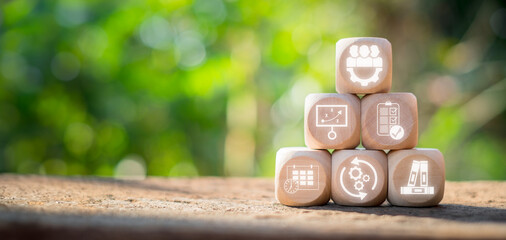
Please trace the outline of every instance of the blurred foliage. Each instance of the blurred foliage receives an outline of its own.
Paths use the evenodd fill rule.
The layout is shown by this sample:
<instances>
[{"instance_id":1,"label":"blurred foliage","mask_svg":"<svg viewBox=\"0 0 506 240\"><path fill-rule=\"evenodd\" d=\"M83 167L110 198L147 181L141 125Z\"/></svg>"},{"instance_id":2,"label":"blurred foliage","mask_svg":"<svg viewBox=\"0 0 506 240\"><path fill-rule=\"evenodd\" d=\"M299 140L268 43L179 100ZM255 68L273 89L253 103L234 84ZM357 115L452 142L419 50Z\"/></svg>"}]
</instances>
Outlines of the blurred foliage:
<instances>
[{"instance_id":1,"label":"blurred foliage","mask_svg":"<svg viewBox=\"0 0 506 240\"><path fill-rule=\"evenodd\" d=\"M447 178L453 180L506 179L506 56L506 10L504 1L284 1L161 0L134 1L62 0L58 1L4 0L0 5L0 172L114 176L153 176L237 175L273 176L275 153L279 147L303 145L303 102L306 94L313 92L334 92L334 43L341 38L357 36L376 36L388 38L393 45L393 91L414 92L418 98L420 125L420 147L438 147L446 157Z\"/></svg>"}]
</instances>

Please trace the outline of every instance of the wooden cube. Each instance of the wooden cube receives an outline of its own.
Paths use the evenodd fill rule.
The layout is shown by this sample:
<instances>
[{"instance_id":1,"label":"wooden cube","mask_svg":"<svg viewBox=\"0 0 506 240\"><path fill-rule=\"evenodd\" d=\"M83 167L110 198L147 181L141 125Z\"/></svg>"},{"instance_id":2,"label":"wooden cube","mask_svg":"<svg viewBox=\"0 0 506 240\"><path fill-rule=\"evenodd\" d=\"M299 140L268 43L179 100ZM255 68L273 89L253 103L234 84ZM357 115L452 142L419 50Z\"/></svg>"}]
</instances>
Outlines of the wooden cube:
<instances>
[{"instance_id":1,"label":"wooden cube","mask_svg":"<svg viewBox=\"0 0 506 240\"><path fill-rule=\"evenodd\" d=\"M357 149L353 150L337 150L333 152L332 157L331 196L333 200L336 204L352 206L376 206L380 205L386 200L387 194L387 172L388 168L387 163L387 156L384 151L372 150Z\"/></svg>"},{"instance_id":2,"label":"wooden cube","mask_svg":"<svg viewBox=\"0 0 506 240\"><path fill-rule=\"evenodd\" d=\"M352 93L363 94L385 92L389 92L392 80L392 48L390 42L386 39L382 38L364 37L358 38L348 38L339 40L336 44L336 90L340 93Z\"/></svg>"},{"instance_id":3,"label":"wooden cube","mask_svg":"<svg viewBox=\"0 0 506 240\"><path fill-rule=\"evenodd\" d=\"M275 190L276 199L282 204L290 206L310 206L327 204L330 199L330 182L331 154L326 150L316 150L300 147L292 147L288 148L283 148L278 151L276 157Z\"/></svg>"},{"instance_id":4,"label":"wooden cube","mask_svg":"<svg viewBox=\"0 0 506 240\"><path fill-rule=\"evenodd\" d=\"M305 114L304 123L305 143L309 148L316 149L338 149L355 148L360 142L360 100L356 95L348 94L327 93L309 94L305 100Z\"/></svg>"},{"instance_id":5,"label":"wooden cube","mask_svg":"<svg viewBox=\"0 0 506 240\"><path fill-rule=\"evenodd\" d=\"M389 174L388 181L388 200L392 205L414 207L424 207L437 205L442 199L444 194L445 180L445 167L444 158L440 151L436 149L409 149L407 150L398 150L389 152L388 157L388 170Z\"/></svg>"},{"instance_id":6,"label":"wooden cube","mask_svg":"<svg viewBox=\"0 0 506 240\"><path fill-rule=\"evenodd\" d=\"M362 143L365 148L370 149L406 149L415 147L418 142L418 120L417 101L415 96L411 93L386 93L384 94L375 94L367 95L361 99L361 115Z\"/></svg>"}]
</instances>

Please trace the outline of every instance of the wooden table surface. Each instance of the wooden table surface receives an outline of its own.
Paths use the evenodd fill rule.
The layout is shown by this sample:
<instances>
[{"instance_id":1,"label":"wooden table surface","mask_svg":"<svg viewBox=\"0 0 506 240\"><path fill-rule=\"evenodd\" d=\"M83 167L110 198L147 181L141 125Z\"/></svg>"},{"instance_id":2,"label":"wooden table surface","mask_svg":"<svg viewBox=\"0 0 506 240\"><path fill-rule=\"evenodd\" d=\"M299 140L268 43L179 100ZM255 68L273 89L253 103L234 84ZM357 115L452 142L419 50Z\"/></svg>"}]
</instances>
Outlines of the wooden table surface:
<instances>
[{"instance_id":1,"label":"wooden table surface","mask_svg":"<svg viewBox=\"0 0 506 240\"><path fill-rule=\"evenodd\" d=\"M24 175L0 174L0 239L26 238L79 239L130 239L134 238L155 239L174 237L213 239L276 239L283 238L306 239L347 238L381 238L386 239L405 238L506 239L506 182L481 181L477 182L447 182L445 196L440 206L429 208L409 208L393 207L386 203L379 207L367 208L338 206L331 202L325 206L297 208L280 205L274 198L274 179L248 178L150 178L140 181L85 177L55 177Z\"/></svg>"}]
</instances>

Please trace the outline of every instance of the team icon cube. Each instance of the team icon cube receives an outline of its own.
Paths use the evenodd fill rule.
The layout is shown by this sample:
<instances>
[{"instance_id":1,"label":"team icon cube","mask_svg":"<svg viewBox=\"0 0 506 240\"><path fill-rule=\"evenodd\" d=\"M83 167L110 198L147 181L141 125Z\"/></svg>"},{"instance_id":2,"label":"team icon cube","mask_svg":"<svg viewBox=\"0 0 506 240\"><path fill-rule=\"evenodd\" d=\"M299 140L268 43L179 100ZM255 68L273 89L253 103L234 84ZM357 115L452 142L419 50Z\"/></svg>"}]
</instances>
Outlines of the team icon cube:
<instances>
[{"instance_id":1,"label":"team icon cube","mask_svg":"<svg viewBox=\"0 0 506 240\"><path fill-rule=\"evenodd\" d=\"M325 205L330 199L331 154L326 150L316 150L300 147L291 147L289 148L282 148L277 152L276 159L275 188L276 199L282 204L290 206L304 206Z\"/></svg>"},{"instance_id":2,"label":"team icon cube","mask_svg":"<svg viewBox=\"0 0 506 240\"><path fill-rule=\"evenodd\" d=\"M381 94L375 94L367 95L361 99L361 114L362 142L363 146L368 149L403 149L412 148L416 146L418 142L418 114L416 97L411 93L383 93Z\"/></svg>"},{"instance_id":3,"label":"team icon cube","mask_svg":"<svg viewBox=\"0 0 506 240\"><path fill-rule=\"evenodd\" d=\"M380 205L386 200L387 194L387 156L383 151L373 150L355 149L353 150L337 150L333 152L332 157L331 196L332 200L337 204L351 206L376 206Z\"/></svg>"},{"instance_id":4,"label":"team icon cube","mask_svg":"<svg viewBox=\"0 0 506 240\"><path fill-rule=\"evenodd\" d=\"M418 144L418 119L417 98L411 93L390 93L392 78L392 48L390 42L382 38L365 37L341 39L336 44L336 89L338 93L318 93L308 95L305 100L304 123L304 137L307 148L281 148L276 156L275 196L280 203L290 206L312 206L326 204L331 197L336 204L351 206L379 206L387 199L391 204L396 206L421 207L438 205L444 195L445 173L443 155L436 149L412 149ZM365 149L355 149L360 143L360 139ZM366 94L361 100L356 94ZM335 149L331 155L326 149ZM387 156L384 150L391 150Z\"/></svg>"},{"instance_id":5,"label":"team icon cube","mask_svg":"<svg viewBox=\"0 0 506 240\"><path fill-rule=\"evenodd\" d=\"M355 148L360 142L360 100L356 95L348 94L323 93L311 94L306 97L305 104L304 132L305 138L305 143L309 148L316 149L338 149Z\"/></svg>"},{"instance_id":6,"label":"team icon cube","mask_svg":"<svg viewBox=\"0 0 506 240\"><path fill-rule=\"evenodd\" d=\"M425 207L437 205L442 199L444 194L445 178L445 169L444 158L440 151L436 149L409 149L407 150L398 150L389 152L388 157L388 169L389 173L388 182L388 200L392 205L412 207Z\"/></svg>"},{"instance_id":7,"label":"team icon cube","mask_svg":"<svg viewBox=\"0 0 506 240\"><path fill-rule=\"evenodd\" d=\"M364 37L362 38L348 38L339 40L336 44L336 90L340 93L353 93L362 94L383 92L387 92L391 89L392 75L392 48L390 42L383 38Z\"/></svg>"}]
</instances>

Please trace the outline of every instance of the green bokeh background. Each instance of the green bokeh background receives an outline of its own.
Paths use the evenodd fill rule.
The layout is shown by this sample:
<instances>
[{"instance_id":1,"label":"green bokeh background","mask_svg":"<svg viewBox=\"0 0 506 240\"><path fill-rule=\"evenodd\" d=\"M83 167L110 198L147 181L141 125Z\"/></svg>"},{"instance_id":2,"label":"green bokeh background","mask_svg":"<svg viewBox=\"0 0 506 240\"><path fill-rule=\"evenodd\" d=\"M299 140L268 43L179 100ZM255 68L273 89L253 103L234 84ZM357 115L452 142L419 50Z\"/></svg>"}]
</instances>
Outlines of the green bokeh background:
<instances>
[{"instance_id":1,"label":"green bokeh background","mask_svg":"<svg viewBox=\"0 0 506 240\"><path fill-rule=\"evenodd\" d=\"M445 154L448 180L506 179L506 5L504 1L307 1L159 0L59 1L5 0L0 5L0 172L70 175L127 176L190 176L205 175L274 176L275 151L283 146L303 146L303 108L305 95L314 92L335 92L335 42L342 37L375 36L388 38L393 47L393 92L412 92L418 97L420 138L419 147L437 147Z\"/></svg>"}]
</instances>

